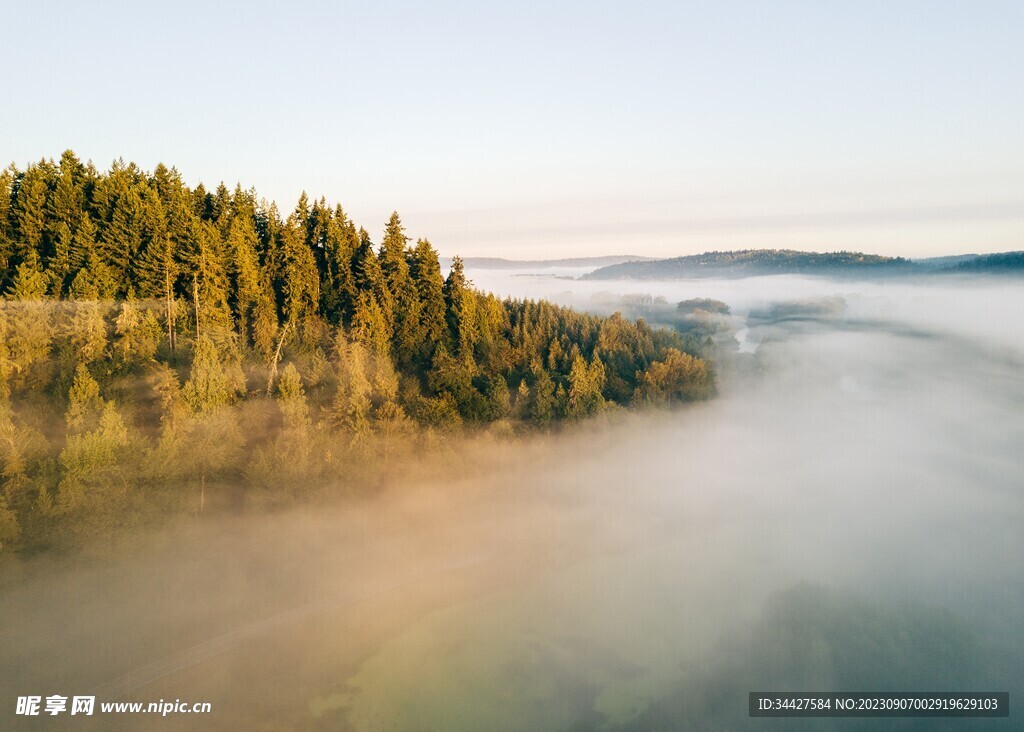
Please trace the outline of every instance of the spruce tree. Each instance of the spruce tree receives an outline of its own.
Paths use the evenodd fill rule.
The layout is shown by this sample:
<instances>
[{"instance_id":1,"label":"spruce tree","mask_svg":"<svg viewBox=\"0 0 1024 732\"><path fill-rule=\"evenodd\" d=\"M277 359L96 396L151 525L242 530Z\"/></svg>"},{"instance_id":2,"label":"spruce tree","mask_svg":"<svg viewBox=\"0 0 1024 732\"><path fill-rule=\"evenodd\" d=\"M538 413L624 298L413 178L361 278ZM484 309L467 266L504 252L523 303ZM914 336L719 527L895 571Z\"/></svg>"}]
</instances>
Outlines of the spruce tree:
<instances>
[{"instance_id":1,"label":"spruce tree","mask_svg":"<svg viewBox=\"0 0 1024 732\"><path fill-rule=\"evenodd\" d=\"M303 319L316 313L319 303L319 278L313 254L305 242L305 222L303 215L308 218L308 212L302 215L296 214L290 217L281 233L281 264L275 288L281 295L284 317L288 323L297 324Z\"/></svg>"},{"instance_id":2,"label":"spruce tree","mask_svg":"<svg viewBox=\"0 0 1024 732\"><path fill-rule=\"evenodd\" d=\"M182 252L182 257L188 282L191 299L193 320L196 334L224 332L232 330L232 318L228 303L229 291L229 259L227 249L215 225L207 221L193 221L188 241Z\"/></svg>"},{"instance_id":3,"label":"spruce tree","mask_svg":"<svg viewBox=\"0 0 1024 732\"><path fill-rule=\"evenodd\" d=\"M42 165L32 165L16 180L12 206L14 213L15 228L14 237L14 256L16 264L24 264L41 271L43 264L42 256L46 226L46 204L48 191L45 173Z\"/></svg>"},{"instance_id":4,"label":"spruce tree","mask_svg":"<svg viewBox=\"0 0 1024 732\"><path fill-rule=\"evenodd\" d=\"M422 331L422 341L420 355L423 363L430 364L435 347L442 344L451 349L446 319L446 307L444 291L444 281L442 277L437 253L427 239L419 239L410 257L410 274L416 287L420 305L420 319Z\"/></svg>"},{"instance_id":5,"label":"spruce tree","mask_svg":"<svg viewBox=\"0 0 1024 732\"><path fill-rule=\"evenodd\" d=\"M478 335L476 319L476 299L465 276L461 258L454 256L450 270L443 287L443 292L446 308L446 318L455 352L468 366L474 364L474 349Z\"/></svg>"},{"instance_id":6,"label":"spruce tree","mask_svg":"<svg viewBox=\"0 0 1024 732\"><path fill-rule=\"evenodd\" d=\"M393 350L397 363L404 368L409 367L420 351L423 335L421 321L420 302L416 288L410 275L409 263L407 257L407 244L409 240L406 236L399 215L395 211L391 216L386 228L380 251L381 270L387 287L393 298L394 317L393 322Z\"/></svg>"},{"instance_id":7,"label":"spruce tree","mask_svg":"<svg viewBox=\"0 0 1024 732\"><path fill-rule=\"evenodd\" d=\"M115 330L117 337L115 348L120 363L127 367L154 361L161 336L161 327L152 309L141 305L133 300L127 300L121 303L120 311L115 322Z\"/></svg>"},{"instance_id":8,"label":"spruce tree","mask_svg":"<svg viewBox=\"0 0 1024 732\"><path fill-rule=\"evenodd\" d=\"M354 225L346 216L338 205L327 221L321 247L316 250L318 257L318 267L321 273L321 294L320 307L323 314L334 325L351 322L358 299L358 292L353 268L355 256L360 244L359 236Z\"/></svg>"},{"instance_id":9,"label":"spruce tree","mask_svg":"<svg viewBox=\"0 0 1024 732\"><path fill-rule=\"evenodd\" d=\"M207 335L202 335L196 340L194 357L189 379L182 388L182 396L193 412L201 414L210 412L234 402L242 389L242 384L236 367L229 363L225 363L213 342Z\"/></svg>"}]
</instances>

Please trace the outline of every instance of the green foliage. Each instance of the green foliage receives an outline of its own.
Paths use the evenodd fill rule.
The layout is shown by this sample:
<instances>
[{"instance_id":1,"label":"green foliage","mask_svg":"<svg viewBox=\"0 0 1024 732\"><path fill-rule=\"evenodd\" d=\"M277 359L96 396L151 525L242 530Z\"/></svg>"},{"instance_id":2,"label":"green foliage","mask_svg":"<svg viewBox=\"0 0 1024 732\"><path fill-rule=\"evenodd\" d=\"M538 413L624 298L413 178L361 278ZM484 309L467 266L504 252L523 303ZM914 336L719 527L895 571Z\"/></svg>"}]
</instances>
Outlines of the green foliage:
<instances>
[{"instance_id":1,"label":"green foliage","mask_svg":"<svg viewBox=\"0 0 1024 732\"><path fill-rule=\"evenodd\" d=\"M538 367L538 374L535 387L535 396L530 411L530 416L534 423L542 427L548 425L556 418L557 402L555 393L556 387L547 370Z\"/></svg>"},{"instance_id":2,"label":"green foliage","mask_svg":"<svg viewBox=\"0 0 1024 732\"><path fill-rule=\"evenodd\" d=\"M8 546L16 546L28 526L29 530L38 513L37 506L46 467L49 445L42 434L23 423L4 402L0 399L0 553Z\"/></svg>"},{"instance_id":3,"label":"green foliage","mask_svg":"<svg viewBox=\"0 0 1024 732\"><path fill-rule=\"evenodd\" d=\"M34 259L18 265L9 292L12 299L20 301L32 301L44 298L47 290L47 278Z\"/></svg>"},{"instance_id":4,"label":"green foliage","mask_svg":"<svg viewBox=\"0 0 1024 732\"><path fill-rule=\"evenodd\" d=\"M424 332L421 320L421 304L417 288L411 277L407 249L408 240L396 211L391 217L387 225L380 253L381 270L386 285L393 298L393 325L392 336L394 357L399 367L408 368L420 353Z\"/></svg>"},{"instance_id":5,"label":"green foliage","mask_svg":"<svg viewBox=\"0 0 1024 732\"><path fill-rule=\"evenodd\" d=\"M309 409L301 378L298 371L293 363L289 363L282 372L278 385L278 403L283 417L285 428L294 431L307 429L310 425Z\"/></svg>"},{"instance_id":6,"label":"green foliage","mask_svg":"<svg viewBox=\"0 0 1024 732\"><path fill-rule=\"evenodd\" d=\"M75 304L74 312L67 330L67 341L74 361L86 364L92 363L106 356L108 343L107 324L101 305L94 301L86 301Z\"/></svg>"},{"instance_id":7,"label":"green foliage","mask_svg":"<svg viewBox=\"0 0 1024 732\"><path fill-rule=\"evenodd\" d=\"M449 336L446 321L446 306L444 292L444 281L442 277L437 253L426 239L420 239L410 256L409 262L410 274L416 286L419 300L420 322L422 328L420 352L420 363L429 364L437 347L441 345L450 348Z\"/></svg>"},{"instance_id":8,"label":"green foliage","mask_svg":"<svg viewBox=\"0 0 1024 732\"><path fill-rule=\"evenodd\" d=\"M369 366L370 354L360 341L349 342L343 331L339 331L336 344L337 374L338 384L331 412L331 418L334 425L350 431L355 441L364 440L370 432L371 386L367 373Z\"/></svg>"},{"instance_id":9,"label":"green foliage","mask_svg":"<svg viewBox=\"0 0 1024 732\"><path fill-rule=\"evenodd\" d=\"M568 398L567 417L574 419L591 416L601 411L605 405L605 400L602 394L605 378L605 371L602 362L595 356L589 364L578 352L574 358L568 380L569 385Z\"/></svg>"},{"instance_id":10,"label":"green foliage","mask_svg":"<svg viewBox=\"0 0 1024 732\"><path fill-rule=\"evenodd\" d=\"M213 342L208 336L202 335L196 342L195 352L190 377L182 389L182 396L194 413L208 413L234 402L242 390L242 376L236 364L225 363Z\"/></svg>"},{"instance_id":11,"label":"green foliage","mask_svg":"<svg viewBox=\"0 0 1024 732\"><path fill-rule=\"evenodd\" d=\"M4 332L4 372L10 384L27 388L38 387L49 378L46 362L50 354L53 337L51 326L52 308L46 303L36 300L22 300L6 301L0 300L0 327Z\"/></svg>"},{"instance_id":12,"label":"green foliage","mask_svg":"<svg viewBox=\"0 0 1024 732\"><path fill-rule=\"evenodd\" d=\"M48 161L0 172L0 542L9 547L39 547L69 536L105 536L158 510L203 513L209 500L224 502L242 481L253 490L244 500L271 502L330 485L369 485L384 479L395 455L416 445L442 445L447 434L483 425L496 435L514 432L514 422L542 427L594 415L611 406L704 398L714 392L712 371L682 335L616 314L605 318L540 301L506 300L475 290L457 256L444 277L436 250L423 238L412 247L398 213L391 215L379 247L338 208L303 196L287 219L242 187L188 188L177 171L160 164L151 174L118 160L102 174L67 151L58 164ZM22 417L31 414L45 424L63 411L67 429L50 443Z\"/></svg>"},{"instance_id":13,"label":"green foliage","mask_svg":"<svg viewBox=\"0 0 1024 732\"><path fill-rule=\"evenodd\" d=\"M125 461L120 459L122 451L129 445L127 428L112 403L104 403L96 427L70 436L60 454L60 459L63 475L58 494L58 507L61 512L71 511L86 504L114 500L114 496L103 494L126 489L127 483Z\"/></svg>"},{"instance_id":14,"label":"green foliage","mask_svg":"<svg viewBox=\"0 0 1024 732\"><path fill-rule=\"evenodd\" d=\"M85 363L79 363L76 370L73 383L69 393L69 403L65 415L65 420L70 434L77 434L93 428L98 422L105 403L100 394L99 385L90 373Z\"/></svg>"},{"instance_id":15,"label":"green foliage","mask_svg":"<svg viewBox=\"0 0 1024 732\"><path fill-rule=\"evenodd\" d=\"M706 362L672 348L666 350L664 360L654 362L646 372L638 375L640 383L635 399L639 402L654 404L670 401L690 401L709 398L714 394L714 380Z\"/></svg>"},{"instance_id":16,"label":"green foliage","mask_svg":"<svg viewBox=\"0 0 1024 732\"><path fill-rule=\"evenodd\" d=\"M161 328L153 309L140 307L135 301L127 300L121 304L120 312L115 322L115 331L117 338L114 349L121 363L127 367L154 361L161 337Z\"/></svg>"}]
</instances>

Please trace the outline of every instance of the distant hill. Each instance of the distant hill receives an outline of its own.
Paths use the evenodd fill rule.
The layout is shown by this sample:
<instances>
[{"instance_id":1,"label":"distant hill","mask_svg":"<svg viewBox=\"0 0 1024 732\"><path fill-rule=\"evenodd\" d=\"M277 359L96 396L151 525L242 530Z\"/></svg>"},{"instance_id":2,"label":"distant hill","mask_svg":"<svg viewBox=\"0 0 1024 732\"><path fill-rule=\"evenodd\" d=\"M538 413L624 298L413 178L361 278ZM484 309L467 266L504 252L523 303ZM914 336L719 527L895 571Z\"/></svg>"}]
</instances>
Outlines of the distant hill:
<instances>
[{"instance_id":1,"label":"distant hill","mask_svg":"<svg viewBox=\"0 0 1024 732\"><path fill-rule=\"evenodd\" d=\"M929 270L946 270L965 262L978 258L979 254L972 253L968 254L954 255L915 259L910 260L913 264Z\"/></svg>"},{"instance_id":2,"label":"distant hill","mask_svg":"<svg viewBox=\"0 0 1024 732\"><path fill-rule=\"evenodd\" d=\"M903 258L842 251L826 253L758 249L721 252L717 251L668 259L625 262L602 267L581 277L590 280L666 280L708 277L741 277L778 274L808 274L838 277L877 277L946 274L1024 274L1024 251L989 254L965 254L912 260Z\"/></svg>"},{"instance_id":3,"label":"distant hill","mask_svg":"<svg viewBox=\"0 0 1024 732\"><path fill-rule=\"evenodd\" d=\"M959 262L949 267L942 271L957 273L970 273L1015 274L1024 272L1024 251L1016 251L1001 253L979 255L964 261Z\"/></svg>"},{"instance_id":4,"label":"distant hill","mask_svg":"<svg viewBox=\"0 0 1024 732\"><path fill-rule=\"evenodd\" d=\"M537 268L574 267L604 267L633 262L654 262L655 258L632 255L609 255L605 256L540 260L518 260L488 257L471 257L463 258L463 263L466 268L483 269L510 269ZM441 263L442 267L449 267L451 263L451 258L441 257Z\"/></svg>"},{"instance_id":5,"label":"distant hill","mask_svg":"<svg viewBox=\"0 0 1024 732\"><path fill-rule=\"evenodd\" d=\"M818 253L789 250L757 249L721 252L717 251L668 259L627 262L603 267L584 276L584 279L602 280L619 279L680 279L698 277L726 276L730 277L775 274L909 274L919 269L911 261L900 257L889 257L853 252Z\"/></svg>"}]
</instances>

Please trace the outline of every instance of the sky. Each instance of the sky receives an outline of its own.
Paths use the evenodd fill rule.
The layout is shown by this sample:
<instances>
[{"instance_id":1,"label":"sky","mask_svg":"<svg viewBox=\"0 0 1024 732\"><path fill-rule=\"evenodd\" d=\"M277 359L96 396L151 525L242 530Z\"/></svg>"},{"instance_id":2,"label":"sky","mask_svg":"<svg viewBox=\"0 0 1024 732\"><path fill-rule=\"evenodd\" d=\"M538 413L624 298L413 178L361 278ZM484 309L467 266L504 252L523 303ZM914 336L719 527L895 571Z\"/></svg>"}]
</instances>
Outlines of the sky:
<instances>
[{"instance_id":1,"label":"sky","mask_svg":"<svg viewBox=\"0 0 1024 732\"><path fill-rule=\"evenodd\" d=\"M161 161L177 167L190 185L241 182L289 211L302 191L338 204L378 239L391 210L398 210L410 236L428 238L442 254L523 258L627 254L667 257L718 249L763 247L826 251L850 249L909 257L1024 249L1024 2L544 2L250 2L4 3L5 42L0 47L5 84L0 121L0 161L24 164L70 149L104 169L119 156L148 170Z\"/></svg>"}]
</instances>

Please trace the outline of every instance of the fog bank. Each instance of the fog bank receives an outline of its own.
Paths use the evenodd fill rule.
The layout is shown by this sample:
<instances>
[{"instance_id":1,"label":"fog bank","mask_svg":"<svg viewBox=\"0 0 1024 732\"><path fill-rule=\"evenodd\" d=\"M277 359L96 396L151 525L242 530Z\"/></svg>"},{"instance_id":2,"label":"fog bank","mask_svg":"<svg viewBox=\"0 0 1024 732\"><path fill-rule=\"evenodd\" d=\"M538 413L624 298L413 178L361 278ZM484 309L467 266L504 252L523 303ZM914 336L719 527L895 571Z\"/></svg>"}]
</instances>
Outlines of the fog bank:
<instances>
[{"instance_id":1,"label":"fog bank","mask_svg":"<svg viewBox=\"0 0 1024 732\"><path fill-rule=\"evenodd\" d=\"M712 297L733 307L727 330L717 334L721 397L671 412L631 413L517 441L474 440L455 447L459 477L425 475L410 463L384 494L352 506L218 520L159 536L128 558L84 561L38 559L5 568L0 591L0 697L4 730L25 724L12 714L17 695L97 694L98 699L211 701L210 715L116 718L131 729L781 729L789 724L747 718L748 691L1006 691L1019 700L1024 659L1024 501L1020 447L1024 442L1024 293L1011 284L957 279L931 284L857 283L793 277L662 283L584 282L503 271L469 271L478 287L600 309L620 295L642 292L674 301ZM913 729L1015 728L1010 720L903 720ZM814 729L886 727L885 720L816 720L800 725ZM107 728L113 717L45 719L45 727Z\"/></svg>"}]
</instances>

